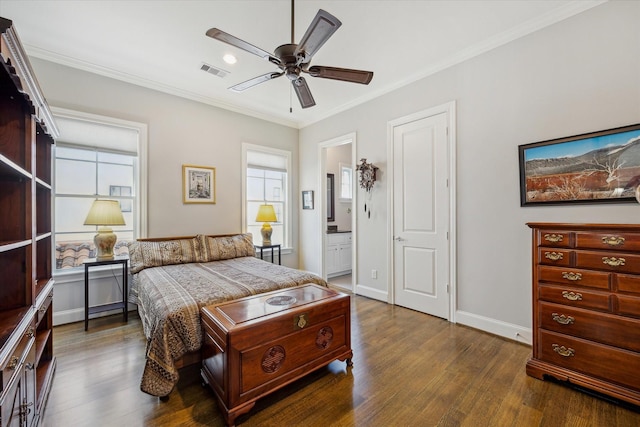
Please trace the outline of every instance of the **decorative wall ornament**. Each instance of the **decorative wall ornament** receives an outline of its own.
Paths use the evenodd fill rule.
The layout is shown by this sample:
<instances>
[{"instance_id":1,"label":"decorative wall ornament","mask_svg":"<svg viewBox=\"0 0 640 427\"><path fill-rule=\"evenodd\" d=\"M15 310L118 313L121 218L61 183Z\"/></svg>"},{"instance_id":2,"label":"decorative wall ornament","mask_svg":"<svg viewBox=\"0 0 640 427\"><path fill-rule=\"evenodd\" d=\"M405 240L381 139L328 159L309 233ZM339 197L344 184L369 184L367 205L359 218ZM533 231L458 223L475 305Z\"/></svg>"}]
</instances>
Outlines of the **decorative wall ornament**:
<instances>
[{"instance_id":1,"label":"decorative wall ornament","mask_svg":"<svg viewBox=\"0 0 640 427\"><path fill-rule=\"evenodd\" d=\"M360 160L362 163L355 168L360 172L360 187L364 189L369 193L376 179L376 172L379 168L375 166L371 163L367 163L365 157Z\"/></svg>"},{"instance_id":2,"label":"decorative wall ornament","mask_svg":"<svg viewBox=\"0 0 640 427\"><path fill-rule=\"evenodd\" d=\"M360 160L362 163L355 168L360 172L360 187L366 190L369 195L369 201L371 198L371 190L376 179L376 172L379 168L375 166L371 163L367 163L365 157ZM364 210L369 219L371 216L371 208L368 209L365 201Z\"/></svg>"}]
</instances>

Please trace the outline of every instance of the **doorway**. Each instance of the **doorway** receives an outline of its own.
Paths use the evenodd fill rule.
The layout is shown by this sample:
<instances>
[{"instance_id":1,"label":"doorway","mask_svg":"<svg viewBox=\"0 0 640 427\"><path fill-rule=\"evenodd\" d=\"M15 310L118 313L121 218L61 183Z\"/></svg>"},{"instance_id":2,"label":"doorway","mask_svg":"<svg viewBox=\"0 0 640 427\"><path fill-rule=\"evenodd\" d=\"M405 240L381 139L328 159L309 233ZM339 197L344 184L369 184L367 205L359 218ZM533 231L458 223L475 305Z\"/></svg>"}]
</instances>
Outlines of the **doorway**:
<instances>
[{"instance_id":1,"label":"doorway","mask_svg":"<svg viewBox=\"0 0 640 427\"><path fill-rule=\"evenodd\" d=\"M356 263L355 206L354 160L355 156L355 132L319 144L320 173L319 182L319 210L321 217L320 237L321 247L319 252L322 256L322 275L331 285L351 292L355 290L356 270Z\"/></svg>"},{"instance_id":2,"label":"doorway","mask_svg":"<svg viewBox=\"0 0 640 427\"><path fill-rule=\"evenodd\" d=\"M454 202L455 152L454 147L455 103L442 106L401 118L389 123L389 150L391 206L390 211L390 227L392 231L390 268L392 300L395 304L453 321L455 294L455 239L455 209Z\"/></svg>"}]
</instances>

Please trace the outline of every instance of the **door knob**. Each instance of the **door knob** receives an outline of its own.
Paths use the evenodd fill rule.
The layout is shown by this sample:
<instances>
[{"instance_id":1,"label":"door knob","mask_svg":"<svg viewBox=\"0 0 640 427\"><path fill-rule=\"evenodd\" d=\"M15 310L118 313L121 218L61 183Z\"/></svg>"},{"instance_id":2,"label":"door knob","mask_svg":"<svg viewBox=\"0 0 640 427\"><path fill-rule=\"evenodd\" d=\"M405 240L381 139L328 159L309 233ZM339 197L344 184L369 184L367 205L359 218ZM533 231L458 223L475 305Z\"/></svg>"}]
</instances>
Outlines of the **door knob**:
<instances>
[{"instance_id":1,"label":"door knob","mask_svg":"<svg viewBox=\"0 0 640 427\"><path fill-rule=\"evenodd\" d=\"M403 238L398 236L399 237L396 237L393 239L399 242L404 241L404 240Z\"/></svg>"}]
</instances>

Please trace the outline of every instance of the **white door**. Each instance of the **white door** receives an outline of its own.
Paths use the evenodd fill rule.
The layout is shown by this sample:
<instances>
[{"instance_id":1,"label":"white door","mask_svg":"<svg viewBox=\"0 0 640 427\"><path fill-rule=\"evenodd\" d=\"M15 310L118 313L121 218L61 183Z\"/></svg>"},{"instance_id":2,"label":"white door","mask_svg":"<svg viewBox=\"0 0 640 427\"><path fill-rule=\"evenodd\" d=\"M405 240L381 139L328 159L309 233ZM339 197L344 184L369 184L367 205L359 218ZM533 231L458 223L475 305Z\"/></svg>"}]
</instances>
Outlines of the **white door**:
<instances>
[{"instance_id":1,"label":"white door","mask_svg":"<svg viewBox=\"0 0 640 427\"><path fill-rule=\"evenodd\" d=\"M431 116L413 117L405 122L396 121L392 129L393 178L393 287L395 304L447 319L449 315L448 285L449 281L449 190L448 186L449 168L449 145L447 131L448 116L445 112Z\"/></svg>"}]
</instances>

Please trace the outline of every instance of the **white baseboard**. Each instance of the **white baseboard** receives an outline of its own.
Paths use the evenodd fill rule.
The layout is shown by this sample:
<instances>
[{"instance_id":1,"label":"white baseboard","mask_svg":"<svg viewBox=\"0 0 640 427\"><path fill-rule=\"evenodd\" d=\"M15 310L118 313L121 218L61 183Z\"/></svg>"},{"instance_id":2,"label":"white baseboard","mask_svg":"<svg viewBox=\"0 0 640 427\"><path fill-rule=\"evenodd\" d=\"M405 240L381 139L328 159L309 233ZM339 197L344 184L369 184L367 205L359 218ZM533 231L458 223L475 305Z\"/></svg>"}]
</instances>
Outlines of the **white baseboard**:
<instances>
[{"instance_id":1,"label":"white baseboard","mask_svg":"<svg viewBox=\"0 0 640 427\"><path fill-rule=\"evenodd\" d=\"M385 302L388 302L388 293L384 291L366 286L358 284L356 284L356 294L359 295L378 300Z\"/></svg>"},{"instance_id":2,"label":"white baseboard","mask_svg":"<svg viewBox=\"0 0 640 427\"><path fill-rule=\"evenodd\" d=\"M456 311L456 322L468 326L509 339L529 345L532 345L532 330L527 328L490 318L463 311Z\"/></svg>"},{"instance_id":3,"label":"white baseboard","mask_svg":"<svg viewBox=\"0 0 640 427\"><path fill-rule=\"evenodd\" d=\"M56 312L54 310L53 317L53 326L57 326L70 323L80 322L84 322L84 308L77 308L64 311ZM115 309L115 310L92 314L90 319L118 314L122 315L122 309ZM134 312L136 306L129 305L129 311L132 311L132 306Z\"/></svg>"}]
</instances>

